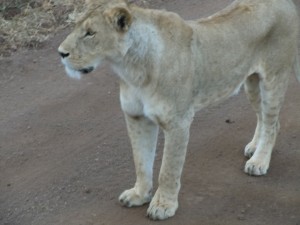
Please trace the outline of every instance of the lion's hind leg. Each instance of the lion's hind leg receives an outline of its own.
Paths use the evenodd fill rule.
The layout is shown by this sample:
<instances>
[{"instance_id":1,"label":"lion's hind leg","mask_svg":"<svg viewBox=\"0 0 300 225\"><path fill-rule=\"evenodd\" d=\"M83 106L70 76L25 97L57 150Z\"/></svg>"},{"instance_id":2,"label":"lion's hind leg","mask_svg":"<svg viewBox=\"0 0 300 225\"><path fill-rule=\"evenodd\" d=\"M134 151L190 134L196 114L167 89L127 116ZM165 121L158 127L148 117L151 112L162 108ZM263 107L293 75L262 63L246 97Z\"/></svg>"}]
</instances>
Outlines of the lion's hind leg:
<instances>
[{"instance_id":1,"label":"lion's hind leg","mask_svg":"<svg viewBox=\"0 0 300 225\"><path fill-rule=\"evenodd\" d=\"M253 155L247 162L245 168L245 172L249 174L258 176L266 174L269 167L272 151L275 144L276 139L279 128L279 114L286 90L288 82L288 77L289 73L285 72L281 73L277 72L279 73L261 74L259 76L259 81L257 81L259 84L260 96L261 100L259 106L260 111L259 115L258 124L258 128L254 136L254 140L256 137L256 149Z\"/></svg>"}]
</instances>

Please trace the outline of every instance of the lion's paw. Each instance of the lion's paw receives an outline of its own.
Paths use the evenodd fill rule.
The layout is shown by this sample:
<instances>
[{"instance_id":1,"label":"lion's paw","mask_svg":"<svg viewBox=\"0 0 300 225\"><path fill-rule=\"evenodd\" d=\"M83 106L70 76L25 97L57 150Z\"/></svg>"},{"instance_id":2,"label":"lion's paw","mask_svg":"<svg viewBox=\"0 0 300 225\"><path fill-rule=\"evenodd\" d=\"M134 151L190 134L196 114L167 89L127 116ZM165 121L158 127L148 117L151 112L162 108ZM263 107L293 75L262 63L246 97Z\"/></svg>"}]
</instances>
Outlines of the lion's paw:
<instances>
[{"instance_id":1,"label":"lion's paw","mask_svg":"<svg viewBox=\"0 0 300 225\"><path fill-rule=\"evenodd\" d=\"M246 145L244 152L244 154L247 158L251 158L253 155L256 149L256 145L251 142L250 143Z\"/></svg>"},{"instance_id":2,"label":"lion's paw","mask_svg":"<svg viewBox=\"0 0 300 225\"><path fill-rule=\"evenodd\" d=\"M252 159L248 160L245 166L245 170L244 171L250 175L257 176L265 175L266 174L269 167L269 162L264 160L259 160L251 158Z\"/></svg>"},{"instance_id":3,"label":"lion's paw","mask_svg":"<svg viewBox=\"0 0 300 225\"><path fill-rule=\"evenodd\" d=\"M147 212L148 217L153 220L163 220L168 218L174 216L176 211L178 207L178 201L170 201L169 198L164 198L158 193L156 193L152 200L148 209Z\"/></svg>"},{"instance_id":4,"label":"lion's paw","mask_svg":"<svg viewBox=\"0 0 300 225\"><path fill-rule=\"evenodd\" d=\"M150 202L152 197L150 192L143 196L137 193L136 189L134 188L127 190L122 193L119 197L119 200L122 205L128 207L140 206Z\"/></svg>"}]
</instances>

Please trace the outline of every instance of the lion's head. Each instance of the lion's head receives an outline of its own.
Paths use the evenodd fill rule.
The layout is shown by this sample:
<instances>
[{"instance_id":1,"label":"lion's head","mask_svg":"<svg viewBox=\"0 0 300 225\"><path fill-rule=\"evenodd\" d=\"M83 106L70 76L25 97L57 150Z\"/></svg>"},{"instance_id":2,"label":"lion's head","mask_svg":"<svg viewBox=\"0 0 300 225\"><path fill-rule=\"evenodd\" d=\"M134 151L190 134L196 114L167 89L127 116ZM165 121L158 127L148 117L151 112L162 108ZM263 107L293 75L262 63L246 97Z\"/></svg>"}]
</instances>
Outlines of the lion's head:
<instances>
[{"instance_id":1,"label":"lion's head","mask_svg":"<svg viewBox=\"0 0 300 225\"><path fill-rule=\"evenodd\" d=\"M58 50L62 58L63 63L69 76L76 78L80 78L81 74L92 72L103 60L115 60L121 56L124 50L123 41L124 34L127 32L132 22L132 17L130 13L130 10L127 4L124 0L86 0L87 8L86 12L82 16L76 23L74 30L69 34L59 47Z\"/></svg>"}]
</instances>

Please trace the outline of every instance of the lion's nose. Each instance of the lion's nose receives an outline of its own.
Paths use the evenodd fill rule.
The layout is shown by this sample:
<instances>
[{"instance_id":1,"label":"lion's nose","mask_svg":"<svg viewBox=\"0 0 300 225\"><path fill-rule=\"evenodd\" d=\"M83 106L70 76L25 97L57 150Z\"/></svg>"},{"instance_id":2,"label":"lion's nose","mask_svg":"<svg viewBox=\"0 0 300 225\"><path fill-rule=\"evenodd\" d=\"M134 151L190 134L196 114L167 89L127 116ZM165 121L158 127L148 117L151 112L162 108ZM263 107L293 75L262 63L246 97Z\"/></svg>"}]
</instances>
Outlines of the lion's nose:
<instances>
[{"instance_id":1,"label":"lion's nose","mask_svg":"<svg viewBox=\"0 0 300 225\"><path fill-rule=\"evenodd\" d=\"M69 56L71 54L59 51L60 56L63 58L65 58Z\"/></svg>"},{"instance_id":2,"label":"lion's nose","mask_svg":"<svg viewBox=\"0 0 300 225\"><path fill-rule=\"evenodd\" d=\"M69 56L71 54L67 53L69 52L67 51L61 46L59 46L58 51L59 55L63 58L65 58Z\"/></svg>"}]
</instances>

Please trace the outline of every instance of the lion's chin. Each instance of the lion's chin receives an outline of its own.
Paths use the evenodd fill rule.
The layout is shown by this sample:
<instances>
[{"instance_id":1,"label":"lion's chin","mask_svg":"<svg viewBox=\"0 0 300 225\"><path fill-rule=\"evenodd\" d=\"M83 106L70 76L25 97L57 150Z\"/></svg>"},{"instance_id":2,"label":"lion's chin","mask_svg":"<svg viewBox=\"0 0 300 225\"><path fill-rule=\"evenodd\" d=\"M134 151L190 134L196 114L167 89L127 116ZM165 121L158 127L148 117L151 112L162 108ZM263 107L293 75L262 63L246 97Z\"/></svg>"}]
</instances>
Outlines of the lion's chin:
<instances>
[{"instance_id":1,"label":"lion's chin","mask_svg":"<svg viewBox=\"0 0 300 225\"><path fill-rule=\"evenodd\" d=\"M81 79L82 75L83 74L87 74L93 71L94 69L94 67L89 67L78 70L76 70L72 69L67 66L66 65L65 69L68 76L74 79L79 79L77 80Z\"/></svg>"},{"instance_id":2,"label":"lion's chin","mask_svg":"<svg viewBox=\"0 0 300 225\"><path fill-rule=\"evenodd\" d=\"M78 79L77 80L81 79L81 73L78 71L70 68L66 66L65 69L68 76L74 79Z\"/></svg>"}]
</instances>

